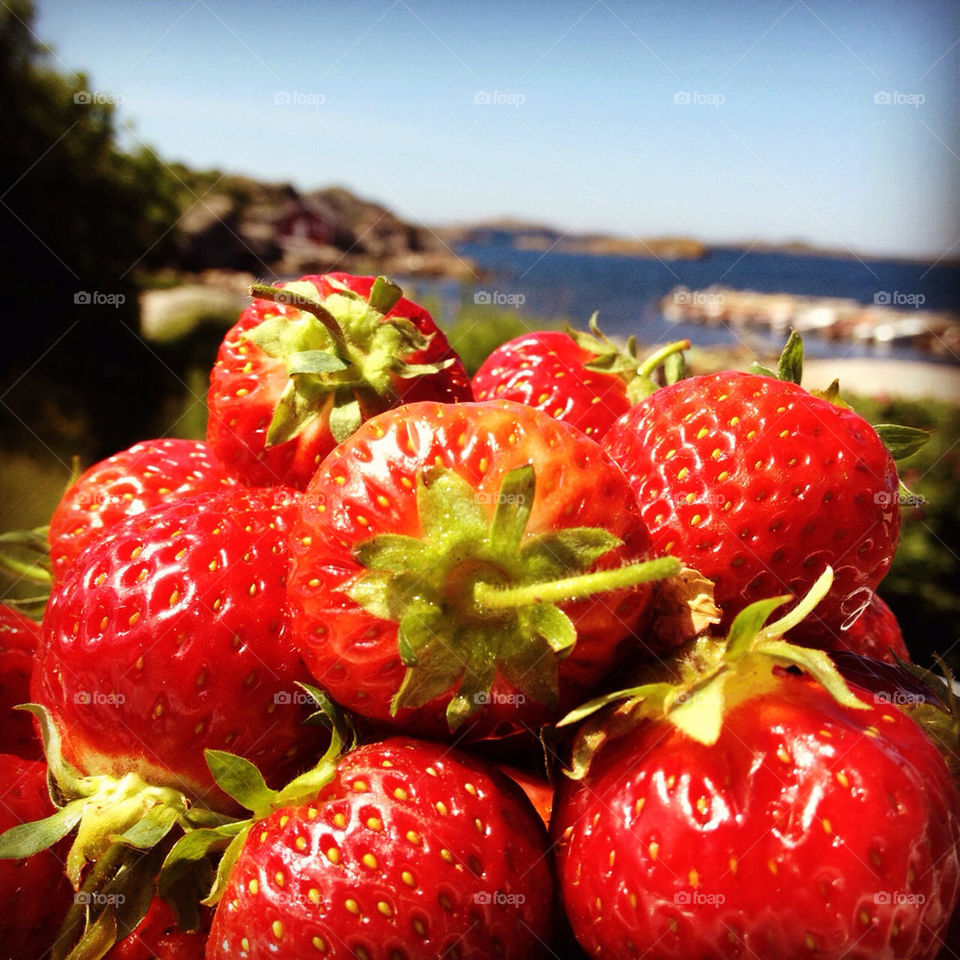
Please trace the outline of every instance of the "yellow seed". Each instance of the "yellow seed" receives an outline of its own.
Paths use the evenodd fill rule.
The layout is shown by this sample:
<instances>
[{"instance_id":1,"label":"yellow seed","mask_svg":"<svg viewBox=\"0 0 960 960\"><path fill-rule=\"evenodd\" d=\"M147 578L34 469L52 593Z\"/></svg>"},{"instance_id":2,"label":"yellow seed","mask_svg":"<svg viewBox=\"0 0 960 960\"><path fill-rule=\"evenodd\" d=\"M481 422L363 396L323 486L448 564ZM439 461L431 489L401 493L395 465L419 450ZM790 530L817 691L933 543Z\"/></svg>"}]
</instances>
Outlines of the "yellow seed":
<instances>
[{"instance_id":1,"label":"yellow seed","mask_svg":"<svg viewBox=\"0 0 960 960\"><path fill-rule=\"evenodd\" d=\"M347 821L346 816L342 813L337 812L333 817L333 821L335 826L342 828L346 825Z\"/></svg>"},{"instance_id":2,"label":"yellow seed","mask_svg":"<svg viewBox=\"0 0 960 960\"><path fill-rule=\"evenodd\" d=\"M828 834L832 834L832 826L830 820L825 817L822 821L822 825L824 832Z\"/></svg>"},{"instance_id":3,"label":"yellow seed","mask_svg":"<svg viewBox=\"0 0 960 960\"><path fill-rule=\"evenodd\" d=\"M373 854L369 852L363 855L362 860L364 865L371 869L376 869L378 866L378 862L376 858Z\"/></svg>"},{"instance_id":4,"label":"yellow seed","mask_svg":"<svg viewBox=\"0 0 960 960\"><path fill-rule=\"evenodd\" d=\"M308 900L315 905L319 904L320 900L320 891L316 888L310 888L308 891Z\"/></svg>"},{"instance_id":5,"label":"yellow seed","mask_svg":"<svg viewBox=\"0 0 960 960\"><path fill-rule=\"evenodd\" d=\"M443 801L437 801L435 807L441 815L445 816L449 813L449 809Z\"/></svg>"},{"instance_id":6,"label":"yellow seed","mask_svg":"<svg viewBox=\"0 0 960 960\"><path fill-rule=\"evenodd\" d=\"M274 877L275 882L278 887L283 887L285 883L285 879L284 875L281 871L277 871Z\"/></svg>"},{"instance_id":7,"label":"yellow seed","mask_svg":"<svg viewBox=\"0 0 960 960\"><path fill-rule=\"evenodd\" d=\"M283 935L283 929L282 925L280 921L277 920L272 922L272 930L273 934L276 939L281 939Z\"/></svg>"},{"instance_id":8,"label":"yellow seed","mask_svg":"<svg viewBox=\"0 0 960 960\"><path fill-rule=\"evenodd\" d=\"M654 841L649 844L648 852L651 860L657 860L659 848L659 844L655 841Z\"/></svg>"},{"instance_id":9,"label":"yellow seed","mask_svg":"<svg viewBox=\"0 0 960 960\"><path fill-rule=\"evenodd\" d=\"M383 915L387 917L392 917L393 913L392 909L386 901L382 901L378 901L377 906L378 911Z\"/></svg>"},{"instance_id":10,"label":"yellow seed","mask_svg":"<svg viewBox=\"0 0 960 960\"><path fill-rule=\"evenodd\" d=\"M454 863L454 858L451 852L445 848L440 849L440 855L442 859L449 863Z\"/></svg>"},{"instance_id":11,"label":"yellow seed","mask_svg":"<svg viewBox=\"0 0 960 960\"><path fill-rule=\"evenodd\" d=\"M689 883L695 890L699 885L699 877L697 869L691 869L688 874Z\"/></svg>"},{"instance_id":12,"label":"yellow seed","mask_svg":"<svg viewBox=\"0 0 960 960\"><path fill-rule=\"evenodd\" d=\"M700 429L697 435L697 440L702 439L707 436L709 432L708 428L704 427Z\"/></svg>"},{"instance_id":13,"label":"yellow seed","mask_svg":"<svg viewBox=\"0 0 960 960\"><path fill-rule=\"evenodd\" d=\"M368 790L368 785L363 779L358 779L353 782L353 790L359 792L364 792Z\"/></svg>"},{"instance_id":14,"label":"yellow seed","mask_svg":"<svg viewBox=\"0 0 960 960\"><path fill-rule=\"evenodd\" d=\"M243 951L248 952L250 946L248 938L244 937L241 940L241 947Z\"/></svg>"},{"instance_id":15,"label":"yellow seed","mask_svg":"<svg viewBox=\"0 0 960 960\"><path fill-rule=\"evenodd\" d=\"M691 526L697 526L701 522L702 518L700 514L695 514L691 520Z\"/></svg>"},{"instance_id":16,"label":"yellow seed","mask_svg":"<svg viewBox=\"0 0 960 960\"><path fill-rule=\"evenodd\" d=\"M373 817L367 819L366 824L369 829L376 831L381 831L383 827L382 821L379 818Z\"/></svg>"},{"instance_id":17,"label":"yellow seed","mask_svg":"<svg viewBox=\"0 0 960 960\"><path fill-rule=\"evenodd\" d=\"M677 474L676 480L681 481L686 477L690 470L687 467L683 467Z\"/></svg>"},{"instance_id":18,"label":"yellow seed","mask_svg":"<svg viewBox=\"0 0 960 960\"><path fill-rule=\"evenodd\" d=\"M312 941L313 946L320 952L326 952L327 949L325 941L319 936L313 936Z\"/></svg>"},{"instance_id":19,"label":"yellow seed","mask_svg":"<svg viewBox=\"0 0 960 960\"><path fill-rule=\"evenodd\" d=\"M359 905L355 899L351 898L347 898L344 904L347 910L355 915L359 915L361 911Z\"/></svg>"},{"instance_id":20,"label":"yellow seed","mask_svg":"<svg viewBox=\"0 0 960 960\"><path fill-rule=\"evenodd\" d=\"M405 801L408 799L408 795L407 791L400 787L399 787L394 790L394 795L398 800Z\"/></svg>"},{"instance_id":21,"label":"yellow seed","mask_svg":"<svg viewBox=\"0 0 960 960\"><path fill-rule=\"evenodd\" d=\"M401 874L401 878L403 882L407 885L411 887L415 886L415 881L413 876L410 871L404 870Z\"/></svg>"},{"instance_id":22,"label":"yellow seed","mask_svg":"<svg viewBox=\"0 0 960 960\"><path fill-rule=\"evenodd\" d=\"M254 895L258 894L258 887L259 887L257 879L251 879L248 885L249 892Z\"/></svg>"},{"instance_id":23,"label":"yellow seed","mask_svg":"<svg viewBox=\"0 0 960 960\"><path fill-rule=\"evenodd\" d=\"M302 850L306 849L307 845L307 840L301 836L296 838L295 844L298 849Z\"/></svg>"},{"instance_id":24,"label":"yellow seed","mask_svg":"<svg viewBox=\"0 0 960 960\"><path fill-rule=\"evenodd\" d=\"M420 837L415 831L411 830L406 832L406 839L410 842L416 845L420 844Z\"/></svg>"},{"instance_id":25,"label":"yellow seed","mask_svg":"<svg viewBox=\"0 0 960 960\"><path fill-rule=\"evenodd\" d=\"M478 792L476 787L472 783L468 782L464 784L464 789L474 797L478 796Z\"/></svg>"},{"instance_id":26,"label":"yellow seed","mask_svg":"<svg viewBox=\"0 0 960 960\"><path fill-rule=\"evenodd\" d=\"M847 788L849 787L849 779L843 771L840 771L836 773L836 778L838 782L842 787Z\"/></svg>"},{"instance_id":27,"label":"yellow seed","mask_svg":"<svg viewBox=\"0 0 960 960\"><path fill-rule=\"evenodd\" d=\"M790 763L792 758L787 750L782 745L778 747L777 756L779 760L784 763Z\"/></svg>"},{"instance_id":28,"label":"yellow seed","mask_svg":"<svg viewBox=\"0 0 960 960\"><path fill-rule=\"evenodd\" d=\"M340 853L339 849L335 847L331 847L326 851L326 855L329 861L335 864L340 862Z\"/></svg>"}]
</instances>

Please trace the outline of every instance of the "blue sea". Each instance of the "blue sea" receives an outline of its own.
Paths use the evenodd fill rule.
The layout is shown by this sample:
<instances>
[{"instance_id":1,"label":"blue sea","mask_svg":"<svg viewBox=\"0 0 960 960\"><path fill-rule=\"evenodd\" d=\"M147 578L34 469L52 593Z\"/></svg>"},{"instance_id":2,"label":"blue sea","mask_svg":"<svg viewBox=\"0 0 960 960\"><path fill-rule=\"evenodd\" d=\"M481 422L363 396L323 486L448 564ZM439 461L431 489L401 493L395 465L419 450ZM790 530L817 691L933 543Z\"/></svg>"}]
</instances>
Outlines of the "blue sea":
<instances>
[{"instance_id":1,"label":"blue sea","mask_svg":"<svg viewBox=\"0 0 960 960\"><path fill-rule=\"evenodd\" d=\"M599 311L599 322L604 332L621 336L635 334L640 342L649 344L686 337L701 345L746 343L758 351L779 349L783 339L763 333L704 326L668 322L659 311L659 300L679 285L698 291L714 284L741 290L853 299L867 305L886 301L908 311L904 303L919 304L923 310L960 311L960 266L887 261L864 261L714 247L703 260L662 262L652 258L516 250L507 243L462 246L457 251L477 264L486 278L475 285L417 279L411 286L419 296L429 295L442 301L445 316L452 316L461 302L477 298L541 318L564 318L583 328L594 310ZM910 345L869 345L830 340L806 334L805 349L812 356L884 357L929 360L931 355Z\"/></svg>"}]
</instances>

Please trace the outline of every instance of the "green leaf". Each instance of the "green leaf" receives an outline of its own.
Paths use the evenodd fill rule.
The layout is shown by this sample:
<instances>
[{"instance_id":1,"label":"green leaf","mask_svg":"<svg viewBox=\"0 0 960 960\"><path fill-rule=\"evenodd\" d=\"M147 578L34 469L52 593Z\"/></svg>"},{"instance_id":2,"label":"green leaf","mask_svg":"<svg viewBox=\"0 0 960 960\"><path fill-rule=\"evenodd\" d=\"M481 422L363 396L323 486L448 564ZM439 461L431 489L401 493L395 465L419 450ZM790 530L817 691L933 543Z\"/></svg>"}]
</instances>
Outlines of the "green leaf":
<instances>
[{"instance_id":1,"label":"green leaf","mask_svg":"<svg viewBox=\"0 0 960 960\"><path fill-rule=\"evenodd\" d=\"M215 828L199 828L189 831L179 838L167 854L162 866L162 872L172 867L180 861L196 862L206 857L211 853L218 852L226 847L235 836L246 826L249 821L238 821Z\"/></svg>"},{"instance_id":2,"label":"green leaf","mask_svg":"<svg viewBox=\"0 0 960 960\"><path fill-rule=\"evenodd\" d=\"M290 782L276 795L272 804L272 809L276 810L282 807L307 802L314 799L319 792L333 777L337 768L335 760L325 756L320 762Z\"/></svg>"},{"instance_id":3,"label":"green leaf","mask_svg":"<svg viewBox=\"0 0 960 960\"><path fill-rule=\"evenodd\" d=\"M580 722L609 705L616 702L627 701L641 702L649 698L664 697L675 692L676 688L673 684L665 682L657 682L615 691L590 700L566 714L555 726L559 727L570 726Z\"/></svg>"},{"instance_id":4,"label":"green leaf","mask_svg":"<svg viewBox=\"0 0 960 960\"><path fill-rule=\"evenodd\" d=\"M391 368L396 375L403 379L411 379L436 374L452 366L456 361L456 357L449 357L449 358L431 363L425 364L416 364L403 362Z\"/></svg>"},{"instance_id":5,"label":"green leaf","mask_svg":"<svg viewBox=\"0 0 960 960\"><path fill-rule=\"evenodd\" d=\"M515 688L540 703L555 707L558 700L558 690L557 657L550 645L540 636L531 640L518 650L512 651L510 656L499 660L497 664L506 680Z\"/></svg>"},{"instance_id":6,"label":"green leaf","mask_svg":"<svg viewBox=\"0 0 960 960\"><path fill-rule=\"evenodd\" d=\"M403 611L398 630L398 651L405 666L412 667L417 665L421 652L438 642L444 642L438 629L442 620L442 611L436 604L416 598L409 603Z\"/></svg>"},{"instance_id":7,"label":"green leaf","mask_svg":"<svg viewBox=\"0 0 960 960\"><path fill-rule=\"evenodd\" d=\"M371 308L383 314L388 314L393 308L402 296L402 289L395 283L384 276L378 276L373 284L368 298L368 302Z\"/></svg>"},{"instance_id":8,"label":"green leaf","mask_svg":"<svg viewBox=\"0 0 960 960\"><path fill-rule=\"evenodd\" d=\"M532 564L529 568L530 574L538 579L560 575L587 571L598 559L610 551L622 545L622 541L606 529L597 527L574 527L529 537L519 555L524 564Z\"/></svg>"},{"instance_id":9,"label":"green leaf","mask_svg":"<svg viewBox=\"0 0 960 960\"><path fill-rule=\"evenodd\" d=\"M116 913L114 908L108 907L97 918L94 922L85 929L83 934L70 952L66 956L65 960L102 960L116 943L118 936L118 927Z\"/></svg>"},{"instance_id":10,"label":"green leaf","mask_svg":"<svg viewBox=\"0 0 960 960\"><path fill-rule=\"evenodd\" d=\"M480 710L489 702L491 687L495 677L495 667L493 663L485 660L478 665L474 664L465 672L460 686L448 705L446 711L446 718L449 730L453 733L471 716Z\"/></svg>"},{"instance_id":11,"label":"green leaf","mask_svg":"<svg viewBox=\"0 0 960 960\"><path fill-rule=\"evenodd\" d=\"M287 384L278 402L266 434L266 447L270 447L288 442L298 436L318 414L320 406L314 406L302 385L295 379L290 379Z\"/></svg>"},{"instance_id":12,"label":"green leaf","mask_svg":"<svg viewBox=\"0 0 960 960\"><path fill-rule=\"evenodd\" d=\"M426 533L442 536L448 531L474 531L478 534L487 529L488 515L482 502L482 495L477 493L471 484L453 470L440 468L428 468L420 471L417 478L417 502L421 529Z\"/></svg>"},{"instance_id":13,"label":"green leaf","mask_svg":"<svg viewBox=\"0 0 960 960\"><path fill-rule=\"evenodd\" d=\"M777 373L768 367L756 361L749 364L749 372L756 375L769 377L773 379L777 378Z\"/></svg>"},{"instance_id":14,"label":"green leaf","mask_svg":"<svg viewBox=\"0 0 960 960\"><path fill-rule=\"evenodd\" d=\"M879 424L874 427L878 435L893 457L897 461L905 459L918 452L929 442L931 435L926 431L919 429L905 426L890 424Z\"/></svg>"},{"instance_id":15,"label":"green leaf","mask_svg":"<svg viewBox=\"0 0 960 960\"><path fill-rule=\"evenodd\" d=\"M524 610L523 615L528 625L544 640L558 657L564 657L571 652L577 641L577 631L571 619L553 603L540 603Z\"/></svg>"},{"instance_id":16,"label":"green leaf","mask_svg":"<svg viewBox=\"0 0 960 960\"><path fill-rule=\"evenodd\" d=\"M331 410L329 423L332 434L337 443L343 442L359 428L363 421L359 400L351 392L342 398L338 396Z\"/></svg>"},{"instance_id":17,"label":"green leaf","mask_svg":"<svg viewBox=\"0 0 960 960\"><path fill-rule=\"evenodd\" d=\"M170 807L160 806L152 809L142 818L120 835L111 836L111 840L141 849L149 849L157 845L169 832L177 821L178 817L178 811Z\"/></svg>"},{"instance_id":18,"label":"green leaf","mask_svg":"<svg viewBox=\"0 0 960 960\"><path fill-rule=\"evenodd\" d=\"M780 356L778 363L777 378L782 381L790 382L799 385L802 379L803 357L803 346L802 339L796 331L792 330Z\"/></svg>"},{"instance_id":19,"label":"green leaf","mask_svg":"<svg viewBox=\"0 0 960 960\"><path fill-rule=\"evenodd\" d=\"M203 924L203 918L199 906L201 900L211 888L215 877L214 866L210 859L204 857L194 860L179 860L161 873L157 880L157 895L171 907L176 915L178 928L186 932L199 932Z\"/></svg>"},{"instance_id":20,"label":"green leaf","mask_svg":"<svg viewBox=\"0 0 960 960\"><path fill-rule=\"evenodd\" d=\"M490 530L490 541L494 549L512 553L516 552L519 547L533 507L535 494L535 472L532 465L528 464L509 471L503 478L499 489L493 518Z\"/></svg>"},{"instance_id":21,"label":"green leaf","mask_svg":"<svg viewBox=\"0 0 960 960\"><path fill-rule=\"evenodd\" d=\"M325 726L331 733L331 741L324 758L337 758L343 749L349 750L356 746L358 739L358 731L349 713L341 708L320 688L298 681L297 685L307 693L318 707L304 722L308 724Z\"/></svg>"},{"instance_id":22,"label":"green leaf","mask_svg":"<svg viewBox=\"0 0 960 960\"><path fill-rule=\"evenodd\" d=\"M247 759L225 751L208 749L204 753L208 768L220 789L246 809L253 811L268 808L275 794L267 785L257 767Z\"/></svg>"},{"instance_id":23,"label":"green leaf","mask_svg":"<svg viewBox=\"0 0 960 960\"><path fill-rule=\"evenodd\" d=\"M234 866L242 850L250 829L249 822L232 840L225 851L218 866L213 886L209 893L201 902L208 906L215 906L223 894Z\"/></svg>"},{"instance_id":24,"label":"green leaf","mask_svg":"<svg viewBox=\"0 0 960 960\"><path fill-rule=\"evenodd\" d=\"M371 570L396 572L422 570L429 559L433 549L423 540L400 534L383 533L357 544L353 549L354 558L364 566Z\"/></svg>"},{"instance_id":25,"label":"green leaf","mask_svg":"<svg viewBox=\"0 0 960 960\"><path fill-rule=\"evenodd\" d=\"M371 571L354 580L343 592L355 603L365 609L374 616L387 620L394 619L394 575L387 571Z\"/></svg>"},{"instance_id":26,"label":"green leaf","mask_svg":"<svg viewBox=\"0 0 960 960\"><path fill-rule=\"evenodd\" d=\"M452 689L460 679L467 666L466 661L443 640L439 640L418 656L417 666L406 670L403 681L391 704L391 715L395 716L400 709L420 707Z\"/></svg>"},{"instance_id":27,"label":"green leaf","mask_svg":"<svg viewBox=\"0 0 960 960\"><path fill-rule=\"evenodd\" d=\"M775 658L779 661L795 665L811 675L842 705L858 709L867 709L868 705L855 696L834 664L827 652L795 645L782 640L772 640L757 647L754 653Z\"/></svg>"},{"instance_id":28,"label":"green leaf","mask_svg":"<svg viewBox=\"0 0 960 960\"><path fill-rule=\"evenodd\" d=\"M675 384L683 379L687 376L686 363L684 354L682 352L673 354L666 358L663 365L665 384L670 385Z\"/></svg>"},{"instance_id":29,"label":"green leaf","mask_svg":"<svg viewBox=\"0 0 960 960\"><path fill-rule=\"evenodd\" d=\"M287 361L287 367L289 375L313 375L349 369L349 365L330 351L318 349L303 351L292 352Z\"/></svg>"},{"instance_id":30,"label":"green leaf","mask_svg":"<svg viewBox=\"0 0 960 960\"><path fill-rule=\"evenodd\" d=\"M69 803L50 816L37 821L19 824L9 829L0 836L0 859L24 859L50 847L69 833L81 820L86 803L86 799L80 798Z\"/></svg>"},{"instance_id":31,"label":"green leaf","mask_svg":"<svg viewBox=\"0 0 960 960\"><path fill-rule=\"evenodd\" d=\"M725 655L725 659L728 664L734 664L747 652L775 609L792 599L788 594L752 603L737 614L730 628Z\"/></svg>"}]
</instances>

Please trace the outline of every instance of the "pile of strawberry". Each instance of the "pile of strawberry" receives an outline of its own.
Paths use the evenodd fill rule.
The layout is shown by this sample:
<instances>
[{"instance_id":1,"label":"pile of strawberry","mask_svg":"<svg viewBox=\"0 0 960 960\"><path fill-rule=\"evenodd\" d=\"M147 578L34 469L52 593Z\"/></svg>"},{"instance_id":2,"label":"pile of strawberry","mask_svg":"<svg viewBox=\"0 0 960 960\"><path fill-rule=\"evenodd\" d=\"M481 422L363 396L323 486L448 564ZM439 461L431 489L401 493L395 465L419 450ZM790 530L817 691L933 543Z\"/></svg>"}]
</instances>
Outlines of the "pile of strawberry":
<instances>
[{"instance_id":1,"label":"pile of strawberry","mask_svg":"<svg viewBox=\"0 0 960 960\"><path fill-rule=\"evenodd\" d=\"M4 607L0 626L0 957L387 960L563 957L931 960L951 948L948 929L960 892L960 801L953 688L911 664L894 616L874 592L892 563L899 526L899 483L893 455L916 450L916 431L871 427L830 390L816 394L799 387L802 345L791 337L777 370L685 376L680 342L642 359L599 333L536 332L499 347L472 380L430 316L388 280L333 274L252 290L255 299L224 339L210 379L208 441L147 440L92 467L69 487L49 524L49 599L40 624Z\"/></svg>"}]
</instances>

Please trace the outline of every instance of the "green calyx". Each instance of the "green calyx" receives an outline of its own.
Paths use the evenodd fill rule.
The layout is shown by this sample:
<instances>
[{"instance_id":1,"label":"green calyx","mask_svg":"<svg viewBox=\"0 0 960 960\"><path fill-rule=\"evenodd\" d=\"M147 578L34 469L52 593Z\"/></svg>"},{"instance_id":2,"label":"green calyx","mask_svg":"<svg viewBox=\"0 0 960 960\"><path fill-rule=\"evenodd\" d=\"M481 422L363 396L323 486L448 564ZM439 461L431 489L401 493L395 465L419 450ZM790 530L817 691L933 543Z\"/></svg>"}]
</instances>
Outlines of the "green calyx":
<instances>
[{"instance_id":1,"label":"green calyx","mask_svg":"<svg viewBox=\"0 0 960 960\"><path fill-rule=\"evenodd\" d=\"M206 894L200 902L211 907L218 902L253 824L279 809L310 801L334 776L340 756L356 744L356 732L349 720L321 690L304 684L299 684L317 703L319 710L307 721L321 723L329 729L331 737L328 749L313 767L277 791L269 787L257 767L248 760L225 751L207 750L205 754L208 767L219 788L252 814L249 818L234 819L215 825L193 829L180 838L167 853L160 870L158 884L161 895L166 891L175 892L183 886L185 878L198 885L197 876L206 876L203 868L211 854L221 854L211 885L207 884Z\"/></svg>"},{"instance_id":2,"label":"green calyx","mask_svg":"<svg viewBox=\"0 0 960 960\"><path fill-rule=\"evenodd\" d=\"M407 671L392 704L392 712L421 706L455 688L445 716L452 731L488 702L498 672L515 688L536 701L553 706L558 698L557 661L570 653L577 640L576 628L561 605L604 591L620 589L678 574L680 563L670 558L588 573L596 561L622 542L603 528L574 527L538 534L526 532L535 497L535 469L528 465L507 472L495 497L479 492L454 471L431 467L417 475L417 502L421 531L419 538L384 533L358 545L354 556L368 569L346 589L352 600L374 615L398 623L397 648Z\"/></svg>"},{"instance_id":3,"label":"green calyx","mask_svg":"<svg viewBox=\"0 0 960 960\"><path fill-rule=\"evenodd\" d=\"M725 640L703 637L697 639L669 675L656 677L648 683L593 699L565 716L557 726L566 726L587 720L577 735L569 776L578 780L586 774L593 756L603 743L647 719L665 720L699 742L709 746L718 742L725 716L739 704L774 689L778 681L772 670L776 667L797 667L815 678L841 705L862 710L867 706L854 695L826 652L798 646L784 640L782 636L805 618L828 592L834 577L829 566L808 593L787 615L771 623L767 622L774 611L792 597L782 596L753 603L737 615ZM620 704L612 714L599 712L614 703Z\"/></svg>"},{"instance_id":4,"label":"green calyx","mask_svg":"<svg viewBox=\"0 0 960 960\"><path fill-rule=\"evenodd\" d=\"M585 365L588 370L619 376L627 385L627 394L630 402L635 404L653 393L659 387L653 378L654 371L661 365L665 367L666 380L668 384L683 378L685 374L682 352L690 347L690 340L676 341L658 349L645 358L638 357L635 337L631 336L627 341L625 347L621 347L600 330L596 311L588 322L589 332L579 331L567 326L566 333L582 348L596 355L594 359Z\"/></svg>"},{"instance_id":5,"label":"green calyx","mask_svg":"<svg viewBox=\"0 0 960 960\"><path fill-rule=\"evenodd\" d=\"M454 363L453 359L427 364L411 362L410 356L428 348L431 337L420 332L412 321L403 317L386 317L403 294L399 287L384 277L378 277L367 299L339 284L336 292L319 301L316 288L309 282L293 282L282 288L259 284L250 287L251 296L295 308L297 313L273 314L244 335L270 356L284 361L290 379L276 407L267 435L267 447L293 440L322 412L329 409L331 431L339 443L356 430L364 418L396 404L395 380L437 373Z\"/></svg>"}]
</instances>

